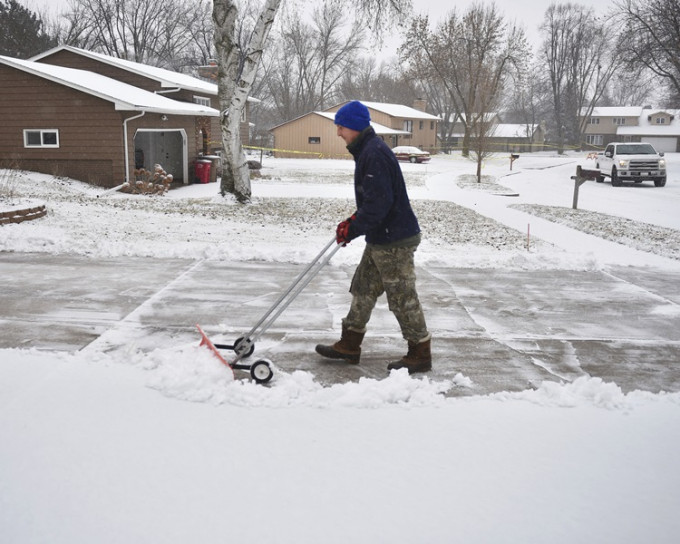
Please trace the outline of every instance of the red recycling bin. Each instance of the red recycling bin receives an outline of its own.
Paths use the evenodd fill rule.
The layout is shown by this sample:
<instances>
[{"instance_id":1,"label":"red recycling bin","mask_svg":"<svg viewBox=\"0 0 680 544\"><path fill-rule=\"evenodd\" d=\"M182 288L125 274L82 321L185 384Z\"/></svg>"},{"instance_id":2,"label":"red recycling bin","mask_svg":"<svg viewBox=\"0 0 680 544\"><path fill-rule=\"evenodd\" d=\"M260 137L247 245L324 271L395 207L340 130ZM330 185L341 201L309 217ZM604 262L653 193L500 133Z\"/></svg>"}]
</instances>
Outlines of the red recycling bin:
<instances>
[{"instance_id":1,"label":"red recycling bin","mask_svg":"<svg viewBox=\"0 0 680 544\"><path fill-rule=\"evenodd\" d=\"M212 162L209 160L196 160L194 164L194 173L195 183L200 183L204 184L210 182L210 178Z\"/></svg>"}]
</instances>

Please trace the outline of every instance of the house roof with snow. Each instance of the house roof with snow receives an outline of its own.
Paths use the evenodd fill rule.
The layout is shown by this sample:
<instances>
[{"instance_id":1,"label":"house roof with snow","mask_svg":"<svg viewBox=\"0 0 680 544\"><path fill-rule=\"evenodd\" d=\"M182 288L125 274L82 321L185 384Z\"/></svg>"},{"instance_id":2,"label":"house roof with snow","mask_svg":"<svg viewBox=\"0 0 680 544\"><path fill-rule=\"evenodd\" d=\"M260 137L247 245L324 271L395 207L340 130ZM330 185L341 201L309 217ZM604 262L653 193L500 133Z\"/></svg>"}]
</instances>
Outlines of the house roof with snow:
<instances>
[{"instance_id":1,"label":"house roof with snow","mask_svg":"<svg viewBox=\"0 0 680 544\"><path fill-rule=\"evenodd\" d=\"M642 107L635 106L633 107L595 107L589 117L639 117L644 112ZM582 115L587 115L587 110L585 107L582 111Z\"/></svg>"},{"instance_id":2,"label":"house roof with snow","mask_svg":"<svg viewBox=\"0 0 680 544\"><path fill-rule=\"evenodd\" d=\"M391 128L381 124L371 121L370 123L376 133L381 136L394 135L404 135L411 134L407 131L405 131ZM328 119L334 123L335 121L335 112L318 112L313 112L313 113L321 116Z\"/></svg>"},{"instance_id":3,"label":"house roof with snow","mask_svg":"<svg viewBox=\"0 0 680 544\"><path fill-rule=\"evenodd\" d=\"M394 117L412 119L441 120L439 117L405 105L375 102L359 101L366 106L366 107Z\"/></svg>"},{"instance_id":4,"label":"house roof with snow","mask_svg":"<svg viewBox=\"0 0 680 544\"><path fill-rule=\"evenodd\" d=\"M680 136L680 110L672 109L651 109L647 108L642 111L638 119L638 125L634 126L624 125L617 127L617 135L656 136ZM670 117L670 122L667 124L656 124L656 117L666 117Z\"/></svg>"},{"instance_id":5,"label":"house roof with snow","mask_svg":"<svg viewBox=\"0 0 680 544\"><path fill-rule=\"evenodd\" d=\"M93 72L64 67L43 63L0 56L0 62L8 66L57 83L113 103L116 110L123 111L142 111L183 115L207 116L212 117L219 116L218 110L202 105L177 101L101 75Z\"/></svg>"},{"instance_id":6,"label":"house roof with snow","mask_svg":"<svg viewBox=\"0 0 680 544\"><path fill-rule=\"evenodd\" d=\"M493 127L493 131L489 136L497 138L530 138L534 133L538 125L532 124L529 125L525 124L497 124Z\"/></svg>"},{"instance_id":7,"label":"house roof with snow","mask_svg":"<svg viewBox=\"0 0 680 544\"><path fill-rule=\"evenodd\" d=\"M314 111L285 122L268 129L272 131L287 124L292 123L313 115L316 115L326 119L333 123L335 119L335 112L330 112ZM381 136L396 135L404 135L411 134L407 131L405 131L391 128L381 124L371 121L371 125L376 133Z\"/></svg>"},{"instance_id":8,"label":"house roof with snow","mask_svg":"<svg viewBox=\"0 0 680 544\"><path fill-rule=\"evenodd\" d=\"M539 125L535 124L508 124L500 123L494 125L490 130L488 136L492 138L499 138L522 139L532 138ZM449 135L452 137L461 138L465 137L463 132L456 132Z\"/></svg>"},{"instance_id":9,"label":"house roof with snow","mask_svg":"<svg viewBox=\"0 0 680 544\"><path fill-rule=\"evenodd\" d=\"M170 70L123 59L66 45L61 45L33 57L29 60L36 61L43 59L61 51L65 51L84 56L157 81L162 88L174 88L178 87L195 92L217 95L218 90L217 85L191 76Z\"/></svg>"}]
</instances>

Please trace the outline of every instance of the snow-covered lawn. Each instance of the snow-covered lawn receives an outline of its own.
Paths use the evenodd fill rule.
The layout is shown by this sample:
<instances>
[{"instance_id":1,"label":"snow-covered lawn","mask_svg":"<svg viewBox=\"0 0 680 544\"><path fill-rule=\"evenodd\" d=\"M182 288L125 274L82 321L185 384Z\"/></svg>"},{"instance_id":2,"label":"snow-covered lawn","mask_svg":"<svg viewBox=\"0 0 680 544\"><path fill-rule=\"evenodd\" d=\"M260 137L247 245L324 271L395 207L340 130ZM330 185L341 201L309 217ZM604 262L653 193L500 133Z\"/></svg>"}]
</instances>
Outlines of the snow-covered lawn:
<instances>
[{"instance_id":1,"label":"snow-covered lawn","mask_svg":"<svg viewBox=\"0 0 680 544\"><path fill-rule=\"evenodd\" d=\"M680 468L676 460L680 439L680 392L623 394L617 384L582 377L571 383L545 383L536 390L461 398L441 395L454 384L394 372L387 378L321 387L308 372L279 373L268 388L234 380L205 349L194 346L114 356L94 347L74 353L13 348L0 350L0 541L11 543L224 543L532 542L675 543L680 533ZM507 157L499 156L485 166L483 187L469 182L475 165L459 157L434 157L429 165L402 165L426 239L417 252L418 265L570 270L605 268L611 263L680 269L680 156L669 154L669 181L665 188L641 185L618 188L590 181L581 187L578 212L571 209L576 164L592 167L581 155L563 156L522 155L510 172ZM75 181L27 172L1 176L0 208L44 201L50 211L44 219L0 227L0 251L87 255L93 259L120 256L307 263L331 237L337 222L352 212L352 162L264 159L262 178L253 182L253 203L245 207L218 195L215 184L187 186L160 197L113 194L97 198L102 191ZM211 389L210 402L178 400L171 390L188 380ZM332 265L356 263L364 242L357 240L336 255Z\"/></svg>"}]
</instances>

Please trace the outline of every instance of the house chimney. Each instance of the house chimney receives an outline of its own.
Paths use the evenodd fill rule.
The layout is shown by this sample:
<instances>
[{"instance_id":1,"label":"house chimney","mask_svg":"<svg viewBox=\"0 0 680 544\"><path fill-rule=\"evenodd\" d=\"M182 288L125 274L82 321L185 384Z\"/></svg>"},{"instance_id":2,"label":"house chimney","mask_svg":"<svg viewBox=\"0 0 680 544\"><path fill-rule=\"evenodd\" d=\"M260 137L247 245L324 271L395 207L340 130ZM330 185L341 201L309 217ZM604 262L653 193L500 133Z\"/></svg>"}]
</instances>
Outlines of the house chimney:
<instances>
[{"instance_id":1,"label":"house chimney","mask_svg":"<svg viewBox=\"0 0 680 544\"><path fill-rule=\"evenodd\" d=\"M413 105L412 107L417 110L424 112L426 112L427 105L427 101L421 98L418 98L414 100Z\"/></svg>"},{"instance_id":2,"label":"house chimney","mask_svg":"<svg viewBox=\"0 0 680 544\"><path fill-rule=\"evenodd\" d=\"M218 71L217 62L211 58L208 62L208 65L200 66L198 68L198 74L201 78L210 80L215 81L217 80Z\"/></svg>"}]
</instances>

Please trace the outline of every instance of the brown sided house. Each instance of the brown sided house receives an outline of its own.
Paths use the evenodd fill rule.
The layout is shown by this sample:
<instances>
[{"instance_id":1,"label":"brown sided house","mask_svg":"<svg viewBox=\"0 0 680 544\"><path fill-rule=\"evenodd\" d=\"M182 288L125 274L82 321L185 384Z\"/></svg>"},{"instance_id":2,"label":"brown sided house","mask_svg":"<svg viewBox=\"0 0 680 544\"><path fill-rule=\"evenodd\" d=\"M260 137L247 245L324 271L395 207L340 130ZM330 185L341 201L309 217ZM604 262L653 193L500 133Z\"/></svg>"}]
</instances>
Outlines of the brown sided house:
<instances>
[{"instance_id":1,"label":"brown sided house","mask_svg":"<svg viewBox=\"0 0 680 544\"><path fill-rule=\"evenodd\" d=\"M270 129L274 136L275 156L283 158L346 158L350 156L346 148L346 144L337 136L337 129L334 123L334 113L316 111ZM377 135L388 141L395 135L408 135L403 131L395 130L375 122L371 120L371 124Z\"/></svg>"},{"instance_id":2,"label":"brown sided house","mask_svg":"<svg viewBox=\"0 0 680 544\"><path fill-rule=\"evenodd\" d=\"M369 109L372 120L393 129L396 133L390 136L389 143L391 147L402 146L414 146L429 151L434 151L437 145L437 129L440 118L425 111L426 105L425 100L415 100L413 107L400 104L361 101ZM329 109L328 111L335 112L347 102L345 102Z\"/></svg>"},{"instance_id":3,"label":"brown sided house","mask_svg":"<svg viewBox=\"0 0 680 544\"><path fill-rule=\"evenodd\" d=\"M0 164L52 174L64 175L110 188L132 178L133 168L143 166L148 169L159 163L178 181L188 183L192 180L191 165L199 154L214 154L220 147L219 112L217 108L217 86L213 83L171 71L67 46L60 46L35 57L29 61L0 57L0 114L5 121L0 128ZM247 144L248 126L244 119L242 135Z\"/></svg>"},{"instance_id":4,"label":"brown sided house","mask_svg":"<svg viewBox=\"0 0 680 544\"><path fill-rule=\"evenodd\" d=\"M280 157L303 157L312 158L317 157L330 158L349 157L345 143L337 135L337 129L334 124L334 114L344 103L322 111L312 112L270 129L274 136L276 155ZM430 150L435 148L436 142L438 117L417 109L397 104L387 104L361 101L368 107L371 117L371 124L377 134L392 147L400 145L410 145Z\"/></svg>"}]
</instances>

